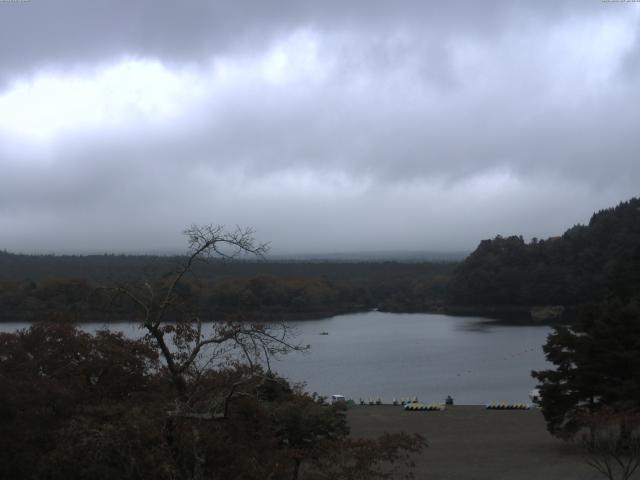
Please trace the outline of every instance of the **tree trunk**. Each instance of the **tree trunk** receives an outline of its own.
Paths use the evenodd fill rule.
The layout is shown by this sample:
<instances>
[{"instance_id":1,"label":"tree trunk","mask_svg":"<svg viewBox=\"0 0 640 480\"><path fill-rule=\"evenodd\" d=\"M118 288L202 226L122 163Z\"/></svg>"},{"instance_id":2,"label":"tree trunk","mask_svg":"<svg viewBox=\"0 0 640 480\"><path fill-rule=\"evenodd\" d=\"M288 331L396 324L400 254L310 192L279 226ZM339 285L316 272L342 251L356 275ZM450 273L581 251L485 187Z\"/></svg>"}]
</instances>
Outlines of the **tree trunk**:
<instances>
[{"instance_id":1,"label":"tree trunk","mask_svg":"<svg viewBox=\"0 0 640 480\"><path fill-rule=\"evenodd\" d=\"M293 473L292 480L297 480L299 475L299 471L301 463L301 461L299 458L295 458L297 459L294 459L294 468Z\"/></svg>"}]
</instances>

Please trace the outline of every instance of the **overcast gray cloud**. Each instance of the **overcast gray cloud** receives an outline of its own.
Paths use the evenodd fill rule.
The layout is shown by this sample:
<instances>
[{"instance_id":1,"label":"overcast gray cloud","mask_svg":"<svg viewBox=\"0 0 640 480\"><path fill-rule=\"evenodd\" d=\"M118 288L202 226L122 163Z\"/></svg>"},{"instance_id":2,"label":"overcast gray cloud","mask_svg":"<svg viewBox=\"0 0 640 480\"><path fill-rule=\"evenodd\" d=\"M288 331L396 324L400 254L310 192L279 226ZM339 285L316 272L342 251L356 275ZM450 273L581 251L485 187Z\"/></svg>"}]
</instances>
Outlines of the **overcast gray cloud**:
<instances>
[{"instance_id":1,"label":"overcast gray cloud","mask_svg":"<svg viewBox=\"0 0 640 480\"><path fill-rule=\"evenodd\" d=\"M545 237L588 219L591 212L638 194L640 175L638 121L640 66L640 10L636 4L593 1L541 2L287 2L31 2L0 2L0 87L0 248L23 251L128 251L181 249L180 230L193 222L253 225L261 239L271 241L276 252L320 252L366 250L453 250L473 248L478 241L498 233Z\"/></svg>"}]
</instances>

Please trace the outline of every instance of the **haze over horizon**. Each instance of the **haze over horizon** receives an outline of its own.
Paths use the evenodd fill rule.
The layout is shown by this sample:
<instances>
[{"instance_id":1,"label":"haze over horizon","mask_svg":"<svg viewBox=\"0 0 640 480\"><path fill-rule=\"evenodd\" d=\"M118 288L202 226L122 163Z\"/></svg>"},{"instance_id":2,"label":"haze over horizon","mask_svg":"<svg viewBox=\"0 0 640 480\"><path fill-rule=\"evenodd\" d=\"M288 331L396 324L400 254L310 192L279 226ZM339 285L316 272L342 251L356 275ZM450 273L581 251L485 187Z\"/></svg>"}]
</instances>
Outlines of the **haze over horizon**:
<instances>
[{"instance_id":1,"label":"haze over horizon","mask_svg":"<svg viewBox=\"0 0 640 480\"><path fill-rule=\"evenodd\" d=\"M640 194L640 134L640 3L592 0L545 2L324 1L282 0L260 2L79 1L32 1L0 2L0 202L0 249L26 253L180 252L186 247L181 232L193 222L252 226L259 241L271 242L273 254L332 254L336 252L472 251L481 239L513 234L543 238L560 234L575 223L587 223L592 213Z\"/></svg>"}]
</instances>

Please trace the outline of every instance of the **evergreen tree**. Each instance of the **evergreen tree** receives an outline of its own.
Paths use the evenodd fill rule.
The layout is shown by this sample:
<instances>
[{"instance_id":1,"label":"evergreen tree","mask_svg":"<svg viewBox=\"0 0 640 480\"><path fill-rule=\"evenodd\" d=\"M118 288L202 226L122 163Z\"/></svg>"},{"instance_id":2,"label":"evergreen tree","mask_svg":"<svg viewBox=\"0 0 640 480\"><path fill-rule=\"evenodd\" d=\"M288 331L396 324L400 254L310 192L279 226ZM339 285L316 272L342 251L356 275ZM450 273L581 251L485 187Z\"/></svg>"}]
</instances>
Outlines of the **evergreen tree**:
<instances>
[{"instance_id":1,"label":"evergreen tree","mask_svg":"<svg viewBox=\"0 0 640 480\"><path fill-rule=\"evenodd\" d=\"M624 304L618 301L610 301L602 305L583 308L575 325L568 327L557 327L549 337L544 348L547 359L555 365L556 369L532 372L533 377L540 381L541 404L548 429L552 434L562 437L571 437L583 426L585 415L597 412L604 408L627 412L640 411L640 327L640 305L637 300Z\"/></svg>"}]
</instances>

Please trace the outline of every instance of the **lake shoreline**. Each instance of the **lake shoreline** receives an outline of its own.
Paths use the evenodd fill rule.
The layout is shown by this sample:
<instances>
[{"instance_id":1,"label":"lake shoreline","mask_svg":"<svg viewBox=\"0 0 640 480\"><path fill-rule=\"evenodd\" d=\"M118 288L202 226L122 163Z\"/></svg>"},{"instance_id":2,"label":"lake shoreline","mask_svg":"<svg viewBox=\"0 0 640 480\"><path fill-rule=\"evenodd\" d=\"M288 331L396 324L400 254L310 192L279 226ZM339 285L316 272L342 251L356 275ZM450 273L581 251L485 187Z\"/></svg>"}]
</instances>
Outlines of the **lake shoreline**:
<instances>
[{"instance_id":1,"label":"lake shoreline","mask_svg":"<svg viewBox=\"0 0 640 480\"><path fill-rule=\"evenodd\" d=\"M453 317L472 317L483 319L483 323L494 325L515 326L553 326L571 323L575 315L575 308L560 306L487 306L437 305L419 309L382 306L376 307L369 305L343 305L338 308L330 308L304 312L282 311L249 311L238 314L225 311L212 312L202 318L204 322L219 321L229 318L241 321L276 322L291 322L328 319L348 314L366 313L377 311L384 313L413 314L440 314ZM49 322L94 323L116 324L138 322L134 319L128 320L122 318L122 313L112 313L97 311L68 314L45 313L40 317L34 314L25 315L14 312L10 315L6 313L0 316L0 324L5 323L26 322L31 323L41 321Z\"/></svg>"}]
</instances>

